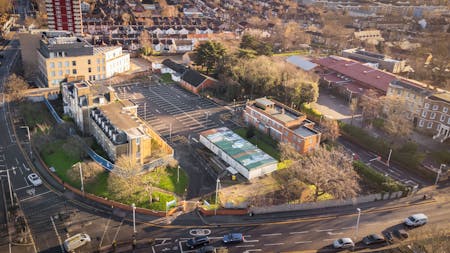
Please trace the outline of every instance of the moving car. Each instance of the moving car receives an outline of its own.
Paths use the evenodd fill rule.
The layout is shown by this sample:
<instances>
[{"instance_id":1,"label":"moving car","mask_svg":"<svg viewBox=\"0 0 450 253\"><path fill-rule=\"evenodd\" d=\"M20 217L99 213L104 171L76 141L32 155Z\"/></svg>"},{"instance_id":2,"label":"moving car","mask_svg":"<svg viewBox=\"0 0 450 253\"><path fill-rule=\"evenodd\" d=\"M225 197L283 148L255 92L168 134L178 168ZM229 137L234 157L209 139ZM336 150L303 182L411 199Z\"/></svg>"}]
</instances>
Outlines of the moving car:
<instances>
[{"instance_id":1,"label":"moving car","mask_svg":"<svg viewBox=\"0 0 450 253\"><path fill-rule=\"evenodd\" d=\"M65 240L63 245L66 252L73 252L74 250L79 248L88 243L92 240L91 239L89 235L84 233L79 233Z\"/></svg>"},{"instance_id":2,"label":"moving car","mask_svg":"<svg viewBox=\"0 0 450 253\"><path fill-rule=\"evenodd\" d=\"M333 247L337 249L341 249L354 247L354 242L349 238L340 238L342 239L335 240L333 243Z\"/></svg>"},{"instance_id":3,"label":"moving car","mask_svg":"<svg viewBox=\"0 0 450 253\"><path fill-rule=\"evenodd\" d=\"M372 234L363 238L363 243L366 245L370 245L375 244L384 243L386 242L384 238L380 235L376 234Z\"/></svg>"},{"instance_id":4,"label":"moving car","mask_svg":"<svg viewBox=\"0 0 450 253\"><path fill-rule=\"evenodd\" d=\"M197 253L216 253L216 249L212 246L205 246L203 247L198 250L197 249Z\"/></svg>"},{"instance_id":5,"label":"moving car","mask_svg":"<svg viewBox=\"0 0 450 253\"><path fill-rule=\"evenodd\" d=\"M206 236L198 236L187 240L185 244L188 248L192 249L200 246L209 244L209 238Z\"/></svg>"},{"instance_id":6,"label":"moving car","mask_svg":"<svg viewBox=\"0 0 450 253\"><path fill-rule=\"evenodd\" d=\"M32 173L27 176L27 177L29 181L30 181L33 186L38 186L42 184L42 181L36 173Z\"/></svg>"},{"instance_id":7,"label":"moving car","mask_svg":"<svg viewBox=\"0 0 450 253\"><path fill-rule=\"evenodd\" d=\"M419 226L424 225L428 222L428 218L425 214L421 213L417 214L415 214L405 219L404 223L406 226L415 227Z\"/></svg>"},{"instance_id":8,"label":"moving car","mask_svg":"<svg viewBox=\"0 0 450 253\"><path fill-rule=\"evenodd\" d=\"M224 235L222 240L224 244L233 243L238 243L243 242L244 239L242 234L240 233L231 233Z\"/></svg>"}]
</instances>

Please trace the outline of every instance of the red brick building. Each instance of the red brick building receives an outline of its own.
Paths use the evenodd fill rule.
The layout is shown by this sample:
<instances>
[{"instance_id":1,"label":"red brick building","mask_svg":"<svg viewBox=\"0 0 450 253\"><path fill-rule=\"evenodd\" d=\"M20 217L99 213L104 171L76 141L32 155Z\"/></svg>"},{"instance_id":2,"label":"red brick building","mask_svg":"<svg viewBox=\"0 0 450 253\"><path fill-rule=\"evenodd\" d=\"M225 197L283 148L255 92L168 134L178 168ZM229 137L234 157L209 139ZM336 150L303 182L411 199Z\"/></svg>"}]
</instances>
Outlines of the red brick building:
<instances>
[{"instance_id":1,"label":"red brick building","mask_svg":"<svg viewBox=\"0 0 450 253\"><path fill-rule=\"evenodd\" d=\"M216 82L215 80L211 78L201 74L198 72L194 70L188 69L182 76L180 82L179 80L179 85L193 93L197 94L207 88L213 86Z\"/></svg>"},{"instance_id":2,"label":"red brick building","mask_svg":"<svg viewBox=\"0 0 450 253\"><path fill-rule=\"evenodd\" d=\"M270 136L275 140L290 143L298 152L303 154L317 147L320 143L321 133L314 129L314 122L307 119L305 115L275 100L269 99L264 97L248 102L244 111L243 112L243 116L246 123L255 127L260 131Z\"/></svg>"}]
</instances>

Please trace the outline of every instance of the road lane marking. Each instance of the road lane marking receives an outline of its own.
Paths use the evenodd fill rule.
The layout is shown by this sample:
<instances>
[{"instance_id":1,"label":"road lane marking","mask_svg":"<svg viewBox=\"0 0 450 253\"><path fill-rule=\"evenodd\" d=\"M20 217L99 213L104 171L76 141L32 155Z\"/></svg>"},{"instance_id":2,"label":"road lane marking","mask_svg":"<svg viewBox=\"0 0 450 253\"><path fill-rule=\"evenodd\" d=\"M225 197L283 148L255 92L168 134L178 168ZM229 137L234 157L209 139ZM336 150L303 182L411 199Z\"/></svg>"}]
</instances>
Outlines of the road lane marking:
<instances>
[{"instance_id":1,"label":"road lane marking","mask_svg":"<svg viewBox=\"0 0 450 253\"><path fill-rule=\"evenodd\" d=\"M61 250L61 252L64 252L62 241L60 236L58 232L52 216L50 216L51 222L54 230L56 234L57 238L58 239Z\"/></svg>"},{"instance_id":2,"label":"road lane marking","mask_svg":"<svg viewBox=\"0 0 450 253\"><path fill-rule=\"evenodd\" d=\"M113 239L113 242L117 241L116 240L121 227L124 221L124 217L119 225L118 229L117 230Z\"/></svg>"},{"instance_id":3,"label":"road lane marking","mask_svg":"<svg viewBox=\"0 0 450 253\"><path fill-rule=\"evenodd\" d=\"M335 241L337 239L333 239L327 238L329 239L323 239L323 241Z\"/></svg>"},{"instance_id":4,"label":"road lane marking","mask_svg":"<svg viewBox=\"0 0 450 253\"><path fill-rule=\"evenodd\" d=\"M271 234L262 234L261 236L265 237L270 236L279 236L283 234L280 233L275 233Z\"/></svg>"},{"instance_id":5,"label":"road lane marking","mask_svg":"<svg viewBox=\"0 0 450 253\"><path fill-rule=\"evenodd\" d=\"M300 231L296 232L291 232L288 234L300 234L309 233L309 231Z\"/></svg>"},{"instance_id":6,"label":"road lane marking","mask_svg":"<svg viewBox=\"0 0 450 253\"><path fill-rule=\"evenodd\" d=\"M353 226L349 227L345 227L341 228L341 230L352 229L356 228Z\"/></svg>"},{"instance_id":7,"label":"road lane marking","mask_svg":"<svg viewBox=\"0 0 450 253\"><path fill-rule=\"evenodd\" d=\"M325 229L321 230L316 230L316 232L327 232L335 230L336 229Z\"/></svg>"},{"instance_id":8,"label":"road lane marking","mask_svg":"<svg viewBox=\"0 0 450 253\"><path fill-rule=\"evenodd\" d=\"M32 185L28 185L28 186L21 187L16 189L13 189L16 191L24 189L31 187L32 187Z\"/></svg>"},{"instance_id":9,"label":"road lane marking","mask_svg":"<svg viewBox=\"0 0 450 253\"><path fill-rule=\"evenodd\" d=\"M49 191L35 195L31 197L30 197L20 200L21 202L29 200L40 196L43 195L50 193L51 193L53 192L49 190Z\"/></svg>"},{"instance_id":10,"label":"road lane marking","mask_svg":"<svg viewBox=\"0 0 450 253\"><path fill-rule=\"evenodd\" d=\"M312 241L297 241L299 242L295 242L295 244L301 244L312 243Z\"/></svg>"},{"instance_id":11,"label":"road lane marking","mask_svg":"<svg viewBox=\"0 0 450 253\"><path fill-rule=\"evenodd\" d=\"M111 221L111 217L110 215L107 222L103 233L99 244L99 247L101 247L104 239L104 237L106 233L108 227Z\"/></svg>"},{"instance_id":12,"label":"road lane marking","mask_svg":"<svg viewBox=\"0 0 450 253\"><path fill-rule=\"evenodd\" d=\"M277 246L285 244L281 242L282 243L276 243L264 244L264 246Z\"/></svg>"},{"instance_id":13,"label":"road lane marking","mask_svg":"<svg viewBox=\"0 0 450 253\"><path fill-rule=\"evenodd\" d=\"M259 242L259 240L245 240L244 238L244 242L247 243L255 242Z\"/></svg>"},{"instance_id":14,"label":"road lane marking","mask_svg":"<svg viewBox=\"0 0 450 253\"><path fill-rule=\"evenodd\" d=\"M255 247L255 245L239 245L235 247L240 248L252 247Z\"/></svg>"}]
</instances>

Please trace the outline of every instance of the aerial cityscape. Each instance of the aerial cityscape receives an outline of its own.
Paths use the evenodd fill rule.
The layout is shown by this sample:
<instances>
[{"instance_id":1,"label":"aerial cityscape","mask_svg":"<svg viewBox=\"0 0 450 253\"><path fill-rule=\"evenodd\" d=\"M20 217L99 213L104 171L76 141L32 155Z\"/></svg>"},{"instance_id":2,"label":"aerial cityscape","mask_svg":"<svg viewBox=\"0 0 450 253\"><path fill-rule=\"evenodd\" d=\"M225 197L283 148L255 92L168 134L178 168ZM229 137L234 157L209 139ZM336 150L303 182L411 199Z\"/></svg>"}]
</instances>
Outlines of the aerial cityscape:
<instances>
[{"instance_id":1,"label":"aerial cityscape","mask_svg":"<svg viewBox=\"0 0 450 253\"><path fill-rule=\"evenodd\" d=\"M0 253L107 252L198 253L272 253L353 252L407 253L449 253L450 248L450 4L448 0L41 0L0 0Z\"/></svg>"}]
</instances>

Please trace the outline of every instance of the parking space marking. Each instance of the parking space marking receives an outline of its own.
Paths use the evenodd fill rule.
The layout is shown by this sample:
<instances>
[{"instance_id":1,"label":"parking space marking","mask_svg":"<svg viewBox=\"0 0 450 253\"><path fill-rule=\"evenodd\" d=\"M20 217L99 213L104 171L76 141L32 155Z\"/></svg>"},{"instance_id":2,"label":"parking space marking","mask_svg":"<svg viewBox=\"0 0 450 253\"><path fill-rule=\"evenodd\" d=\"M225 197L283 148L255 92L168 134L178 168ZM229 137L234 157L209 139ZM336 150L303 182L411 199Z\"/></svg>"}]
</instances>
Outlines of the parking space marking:
<instances>
[{"instance_id":1,"label":"parking space marking","mask_svg":"<svg viewBox=\"0 0 450 253\"><path fill-rule=\"evenodd\" d=\"M57 238L58 239L61 250L61 252L64 252L62 241L60 236L58 232L52 216L50 216L50 219L54 230L56 234Z\"/></svg>"},{"instance_id":2,"label":"parking space marking","mask_svg":"<svg viewBox=\"0 0 450 253\"><path fill-rule=\"evenodd\" d=\"M111 215L108 219L108 222L107 222L100 241L99 247L101 247L105 236L106 232L111 221Z\"/></svg>"},{"instance_id":3,"label":"parking space marking","mask_svg":"<svg viewBox=\"0 0 450 253\"><path fill-rule=\"evenodd\" d=\"M280 233L275 233L271 234L262 234L261 236L265 237L272 236L279 236L283 234Z\"/></svg>"},{"instance_id":4,"label":"parking space marking","mask_svg":"<svg viewBox=\"0 0 450 253\"><path fill-rule=\"evenodd\" d=\"M297 244L303 244L312 243L312 241L300 241L296 242L293 243Z\"/></svg>"},{"instance_id":5,"label":"parking space marking","mask_svg":"<svg viewBox=\"0 0 450 253\"><path fill-rule=\"evenodd\" d=\"M52 192L50 191L49 191L35 195L31 197L30 197L20 200L21 202L25 201L38 197Z\"/></svg>"},{"instance_id":6,"label":"parking space marking","mask_svg":"<svg viewBox=\"0 0 450 253\"><path fill-rule=\"evenodd\" d=\"M24 189L31 187L32 187L32 185L29 185L15 189L14 190L16 191Z\"/></svg>"},{"instance_id":7,"label":"parking space marking","mask_svg":"<svg viewBox=\"0 0 450 253\"><path fill-rule=\"evenodd\" d=\"M300 234L309 233L309 231L300 231L296 232L291 232L288 234Z\"/></svg>"},{"instance_id":8,"label":"parking space marking","mask_svg":"<svg viewBox=\"0 0 450 253\"><path fill-rule=\"evenodd\" d=\"M282 242L278 243L276 243L264 244L264 246L277 246L285 244Z\"/></svg>"},{"instance_id":9,"label":"parking space marking","mask_svg":"<svg viewBox=\"0 0 450 253\"><path fill-rule=\"evenodd\" d=\"M123 223L124 222L124 218L122 218L121 223L120 223L116 232L113 239L113 242L116 241L118 234Z\"/></svg>"},{"instance_id":10,"label":"parking space marking","mask_svg":"<svg viewBox=\"0 0 450 253\"><path fill-rule=\"evenodd\" d=\"M240 248L244 248L251 247L255 247L255 245L251 244L249 245L239 245L235 247Z\"/></svg>"}]
</instances>

